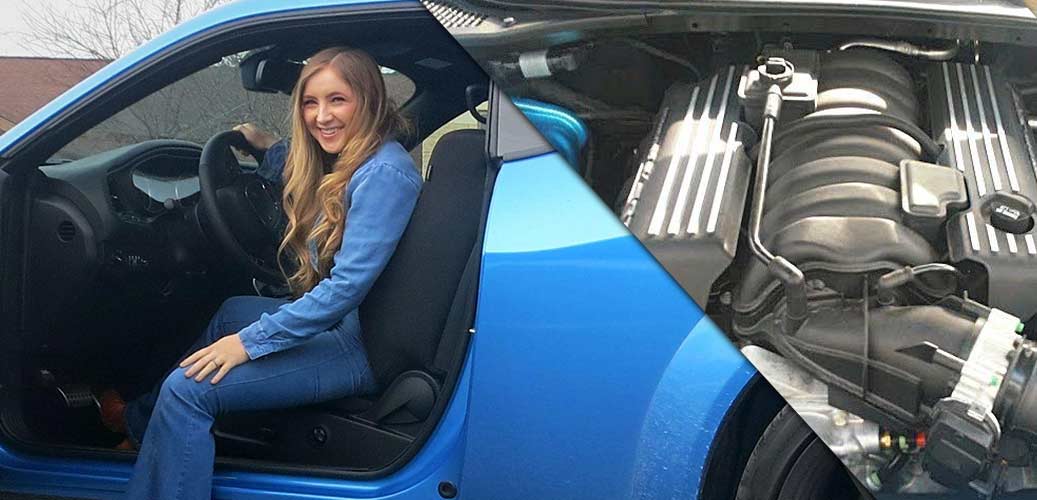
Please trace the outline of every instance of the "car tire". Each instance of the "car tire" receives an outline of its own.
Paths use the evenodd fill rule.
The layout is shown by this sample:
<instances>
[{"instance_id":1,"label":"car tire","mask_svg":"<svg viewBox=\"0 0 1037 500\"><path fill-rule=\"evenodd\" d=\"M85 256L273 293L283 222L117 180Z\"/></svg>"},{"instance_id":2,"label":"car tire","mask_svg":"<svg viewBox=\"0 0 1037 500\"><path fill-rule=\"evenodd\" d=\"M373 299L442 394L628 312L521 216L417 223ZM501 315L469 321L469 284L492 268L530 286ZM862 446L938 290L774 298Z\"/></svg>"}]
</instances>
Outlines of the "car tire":
<instances>
[{"instance_id":1,"label":"car tire","mask_svg":"<svg viewBox=\"0 0 1037 500\"><path fill-rule=\"evenodd\" d=\"M858 499L862 497L853 479L845 467L803 421L791 407L785 406L771 422L754 448L740 479L735 500L813 500Z\"/></svg>"}]
</instances>

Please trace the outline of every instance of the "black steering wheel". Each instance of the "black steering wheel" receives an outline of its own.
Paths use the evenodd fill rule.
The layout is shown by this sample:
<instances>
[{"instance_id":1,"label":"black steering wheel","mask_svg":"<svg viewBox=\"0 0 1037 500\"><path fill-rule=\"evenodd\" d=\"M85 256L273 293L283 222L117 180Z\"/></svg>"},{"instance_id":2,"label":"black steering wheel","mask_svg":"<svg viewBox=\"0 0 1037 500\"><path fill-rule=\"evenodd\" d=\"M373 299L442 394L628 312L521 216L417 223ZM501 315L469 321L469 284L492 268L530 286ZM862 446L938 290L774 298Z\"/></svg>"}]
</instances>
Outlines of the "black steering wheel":
<instances>
[{"instance_id":1,"label":"black steering wheel","mask_svg":"<svg viewBox=\"0 0 1037 500\"><path fill-rule=\"evenodd\" d=\"M286 280L277 263L277 249L283 234L283 215L280 186L256 174L243 171L230 146L247 152L261 163L264 153L251 146L240 131L225 131L209 139L203 148L199 164L200 204L200 218L218 244L234 261L243 266L255 278L268 284L283 285Z\"/></svg>"}]
</instances>

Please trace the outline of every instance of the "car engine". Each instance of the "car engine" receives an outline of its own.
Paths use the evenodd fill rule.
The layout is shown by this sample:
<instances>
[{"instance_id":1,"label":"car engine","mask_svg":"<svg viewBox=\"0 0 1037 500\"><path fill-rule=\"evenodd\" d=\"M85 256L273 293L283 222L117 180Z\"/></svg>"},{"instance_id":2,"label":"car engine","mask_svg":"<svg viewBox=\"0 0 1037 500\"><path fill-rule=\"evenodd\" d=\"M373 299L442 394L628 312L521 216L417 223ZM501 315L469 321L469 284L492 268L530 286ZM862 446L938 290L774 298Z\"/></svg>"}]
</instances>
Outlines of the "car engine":
<instances>
[{"instance_id":1,"label":"car engine","mask_svg":"<svg viewBox=\"0 0 1037 500\"><path fill-rule=\"evenodd\" d=\"M769 45L753 61L726 67L697 83L679 82L668 88L651 130L639 146L635 173L621 204L620 218L690 294L727 328L746 354L865 485L874 491L934 493L971 488L983 496L1037 487L1037 382L1037 345L1031 336L1037 307L1037 245L1034 226L1037 195L1037 155L1022 95L1002 70L960 55L956 44L933 48L895 41L856 38L824 51Z\"/></svg>"}]
</instances>

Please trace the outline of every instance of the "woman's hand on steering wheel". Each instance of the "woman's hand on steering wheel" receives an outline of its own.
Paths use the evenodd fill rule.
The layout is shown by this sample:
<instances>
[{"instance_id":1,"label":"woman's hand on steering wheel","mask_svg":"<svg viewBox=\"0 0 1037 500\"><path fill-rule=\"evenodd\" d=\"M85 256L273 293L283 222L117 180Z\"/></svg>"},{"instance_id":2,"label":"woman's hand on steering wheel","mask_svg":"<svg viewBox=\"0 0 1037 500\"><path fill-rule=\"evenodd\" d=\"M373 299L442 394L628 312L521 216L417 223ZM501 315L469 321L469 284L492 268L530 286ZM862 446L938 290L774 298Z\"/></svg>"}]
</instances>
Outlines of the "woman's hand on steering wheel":
<instances>
[{"instance_id":1,"label":"woman's hand on steering wheel","mask_svg":"<svg viewBox=\"0 0 1037 500\"><path fill-rule=\"evenodd\" d=\"M270 133L261 129L252 123L244 123L233 127L233 130L241 132L247 141L256 149L261 151L265 151L278 141L277 137Z\"/></svg>"},{"instance_id":2,"label":"woman's hand on steering wheel","mask_svg":"<svg viewBox=\"0 0 1037 500\"><path fill-rule=\"evenodd\" d=\"M213 135L204 146L198 165L200 194L199 217L212 238L231 258L244 266L254 277L271 284L284 282L284 276L278 265L276 251L282 235L278 221L282 213L277 186L261 176L243 170L231 149L245 150L260 162L265 154L250 143L241 130L231 130Z\"/></svg>"},{"instance_id":3,"label":"woman's hand on steering wheel","mask_svg":"<svg viewBox=\"0 0 1037 500\"><path fill-rule=\"evenodd\" d=\"M196 382L201 382L215 371L210 384L216 384L233 368L251 360L238 334L236 333L223 337L210 345L195 352L182 361L179 366L186 369L184 375L188 378L194 377Z\"/></svg>"}]
</instances>

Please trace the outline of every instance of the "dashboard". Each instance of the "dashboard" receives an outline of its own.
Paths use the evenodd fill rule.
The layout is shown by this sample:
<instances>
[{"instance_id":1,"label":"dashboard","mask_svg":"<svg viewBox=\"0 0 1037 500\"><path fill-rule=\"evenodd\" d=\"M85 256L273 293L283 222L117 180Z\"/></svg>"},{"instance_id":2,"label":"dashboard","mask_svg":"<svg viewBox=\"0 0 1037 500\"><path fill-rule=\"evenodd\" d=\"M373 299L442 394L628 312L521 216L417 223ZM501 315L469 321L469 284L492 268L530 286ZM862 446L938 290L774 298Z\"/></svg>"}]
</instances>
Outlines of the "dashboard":
<instances>
[{"instance_id":1,"label":"dashboard","mask_svg":"<svg viewBox=\"0 0 1037 500\"><path fill-rule=\"evenodd\" d=\"M199 179L196 173L179 171L179 162L171 161L176 158L161 158L134 168L131 173L132 184L138 191L146 196L148 205L144 208L152 211L154 203L162 204L164 208L169 208L170 203L184 200L199 193Z\"/></svg>"},{"instance_id":2,"label":"dashboard","mask_svg":"<svg viewBox=\"0 0 1037 500\"><path fill-rule=\"evenodd\" d=\"M93 231L101 242L120 232L124 224L149 225L160 216L197 202L199 190L197 169L202 147L190 142L171 140L151 140L127 146L66 163L44 166L39 169L47 179L47 189L51 194L66 198L94 224Z\"/></svg>"},{"instance_id":3,"label":"dashboard","mask_svg":"<svg viewBox=\"0 0 1037 500\"><path fill-rule=\"evenodd\" d=\"M132 311L150 310L154 314L177 314L171 324L188 320L177 312L183 304L201 304L245 281L239 268L226 265L225 254L209 237L199 217L200 199L198 165L202 148L191 142L158 140L147 141L64 163L41 166L28 182L30 205L28 212L24 305L27 330L47 333L39 338L41 343L72 345L86 324L116 322L132 329L139 325Z\"/></svg>"},{"instance_id":4,"label":"dashboard","mask_svg":"<svg viewBox=\"0 0 1037 500\"><path fill-rule=\"evenodd\" d=\"M117 166L107 174L107 183L111 205L117 216L126 222L146 224L156 217L184 206L190 206L197 202L200 189L197 166L200 152L184 148L167 149L160 148L127 163Z\"/></svg>"},{"instance_id":5,"label":"dashboard","mask_svg":"<svg viewBox=\"0 0 1037 500\"><path fill-rule=\"evenodd\" d=\"M70 297L90 292L98 286L97 279L118 279L126 293L168 295L171 281L188 274L204 274L216 252L206 236L196 212L199 199L198 163L202 147L190 142L155 139L65 163L42 166L31 213L30 249L40 267L31 270L35 287Z\"/></svg>"}]
</instances>

